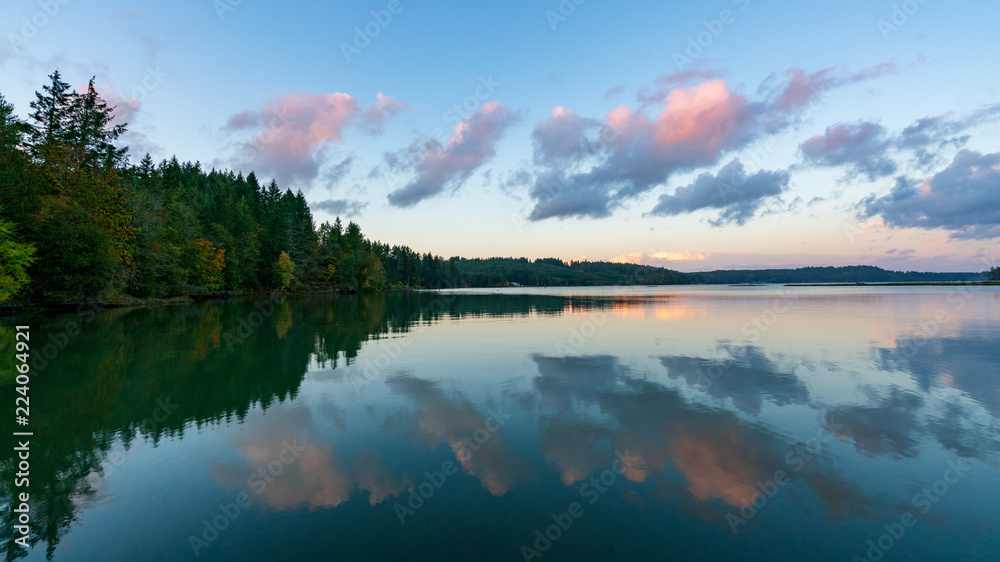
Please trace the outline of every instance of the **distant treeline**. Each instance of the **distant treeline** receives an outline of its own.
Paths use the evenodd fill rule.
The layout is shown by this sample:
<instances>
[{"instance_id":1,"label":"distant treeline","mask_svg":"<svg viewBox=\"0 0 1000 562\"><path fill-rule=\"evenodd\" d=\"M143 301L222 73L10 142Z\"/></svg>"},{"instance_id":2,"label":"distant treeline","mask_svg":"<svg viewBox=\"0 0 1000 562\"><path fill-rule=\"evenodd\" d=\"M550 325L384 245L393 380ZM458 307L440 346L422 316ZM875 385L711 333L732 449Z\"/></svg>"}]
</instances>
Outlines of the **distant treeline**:
<instances>
[{"instance_id":1,"label":"distant treeline","mask_svg":"<svg viewBox=\"0 0 1000 562\"><path fill-rule=\"evenodd\" d=\"M683 273L658 267L604 262L585 262L575 261L567 264L557 258L547 258L530 261L526 258L506 258L461 259L457 262L461 282L472 287L489 287L514 283L521 285L540 286L645 285L666 285L691 283L690 279Z\"/></svg>"},{"instance_id":2,"label":"distant treeline","mask_svg":"<svg viewBox=\"0 0 1000 562\"><path fill-rule=\"evenodd\" d=\"M982 273L941 273L905 272L891 271L872 266L848 266L844 267L809 267L793 269L743 270L725 270L687 274L692 282L704 284L782 283L916 283L968 281L982 281L987 280ZM995 278L1000 270L994 269L992 274Z\"/></svg>"},{"instance_id":3,"label":"distant treeline","mask_svg":"<svg viewBox=\"0 0 1000 562\"><path fill-rule=\"evenodd\" d=\"M874 266L810 267L795 269L749 270L721 270L709 272L683 273L658 267L602 262L574 262L567 264L553 258L530 261L524 258L492 258L488 259L459 260L458 265L461 280L469 285L478 287L504 285L513 282L521 285L552 286L710 284L791 283L817 284L834 283L898 283L976 281L987 280L983 273L932 273L888 271ZM994 279L1000 278L1000 269L995 268L991 274Z\"/></svg>"},{"instance_id":4,"label":"distant treeline","mask_svg":"<svg viewBox=\"0 0 1000 562\"><path fill-rule=\"evenodd\" d=\"M198 163L180 162L175 158L155 163L148 154L137 165L127 161L127 148L116 145L126 126L114 123L114 111L97 92L92 79L83 93L75 92L56 71L32 103L28 122L21 121L0 93L0 301L31 302L126 301L130 299L166 298L224 291L298 290L379 291L394 288L492 287L513 284L539 286L648 285L707 283L800 283L958 281L971 279L975 274L896 273L873 267L811 268L792 270L732 271L686 274L658 267L601 262L563 262L555 257L530 261L525 258L449 259L367 239L354 221L344 226L339 219L316 226L303 193L280 189L273 180L265 185L255 175L204 169Z\"/></svg>"}]
</instances>

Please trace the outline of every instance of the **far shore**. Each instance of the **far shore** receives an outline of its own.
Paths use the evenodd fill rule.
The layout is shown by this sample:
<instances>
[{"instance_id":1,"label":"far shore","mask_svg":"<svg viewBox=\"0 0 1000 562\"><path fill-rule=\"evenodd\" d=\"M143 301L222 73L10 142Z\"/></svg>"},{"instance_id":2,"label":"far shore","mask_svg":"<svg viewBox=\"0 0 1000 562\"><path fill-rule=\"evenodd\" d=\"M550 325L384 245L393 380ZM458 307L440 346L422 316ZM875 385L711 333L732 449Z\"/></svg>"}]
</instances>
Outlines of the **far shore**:
<instances>
[{"instance_id":1,"label":"far shore","mask_svg":"<svg viewBox=\"0 0 1000 562\"><path fill-rule=\"evenodd\" d=\"M425 290L438 291L473 289L473 287L447 289L395 288L378 291L354 292L327 288L312 290L284 291L225 291L208 294L198 294L165 298L135 299L129 298L112 301L16 303L0 303L0 317L13 317L34 313L49 314L69 313L110 309L151 307L253 297L289 297L325 294L356 295L366 295ZM715 287L735 287L733 288L780 286L796 288L823 287L915 287L1000 286L998 281L954 282L884 282L826 283L763 283L741 284L677 284L655 285L594 285L576 286L576 288L621 287L688 287L692 286ZM507 285L495 287L475 287L479 289L514 288L526 289L539 288L574 288L574 286L553 286Z\"/></svg>"},{"instance_id":2,"label":"far shore","mask_svg":"<svg viewBox=\"0 0 1000 562\"><path fill-rule=\"evenodd\" d=\"M981 282L909 282L865 283L861 282L857 283L840 283L818 284L784 284L785 287L880 287L903 286L1000 286L1000 282L992 281L985 281Z\"/></svg>"}]
</instances>

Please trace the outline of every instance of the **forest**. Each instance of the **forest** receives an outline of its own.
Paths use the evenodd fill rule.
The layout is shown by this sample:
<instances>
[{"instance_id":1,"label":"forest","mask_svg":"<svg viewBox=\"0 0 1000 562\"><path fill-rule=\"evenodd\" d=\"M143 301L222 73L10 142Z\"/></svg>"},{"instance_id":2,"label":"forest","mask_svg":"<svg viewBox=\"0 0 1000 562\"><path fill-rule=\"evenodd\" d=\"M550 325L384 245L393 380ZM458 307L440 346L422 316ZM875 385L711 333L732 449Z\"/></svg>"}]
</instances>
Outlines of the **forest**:
<instances>
[{"instance_id":1,"label":"forest","mask_svg":"<svg viewBox=\"0 0 1000 562\"><path fill-rule=\"evenodd\" d=\"M255 174L203 168L200 164L169 159L155 162L148 154L137 163L129 162L128 147L119 144L128 124L115 122L114 109L100 96L92 79L83 92L74 91L57 70L31 103L27 121L22 121L0 92L0 302L31 303L103 302L114 303L236 292L328 290L354 292L412 288L486 287L505 286L655 285L701 283L782 283L962 281L975 274L936 274L891 272L869 266L752 271L722 271L687 274L659 267L603 262L566 262L556 259L442 257L368 239L356 222L323 223L317 227L303 193L280 188L274 180L263 182ZM989 272L993 280L1000 280L1000 268Z\"/></svg>"},{"instance_id":2,"label":"forest","mask_svg":"<svg viewBox=\"0 0 1000 562\"><path fill-rule=\"evenodd\" d=\"M295 290L304 288L333 289L353 292L405 287L451 287L459 285L456 261L369 240L355 222L316 225L302 191L281 190L273 180L265 184L254 175L203 169L199 163L181 162L174 158L156 163L148 155L136 164L128 162L127 148L116 145L127 124L114 124L114 110L100 96L91 80L85 92L74 92L56 70L32 103L28 122L19 121L13 106L0 95L0 301L42 302L119 301L133 299L157 299L225 291Z\"/></svg>"}]
</instances>

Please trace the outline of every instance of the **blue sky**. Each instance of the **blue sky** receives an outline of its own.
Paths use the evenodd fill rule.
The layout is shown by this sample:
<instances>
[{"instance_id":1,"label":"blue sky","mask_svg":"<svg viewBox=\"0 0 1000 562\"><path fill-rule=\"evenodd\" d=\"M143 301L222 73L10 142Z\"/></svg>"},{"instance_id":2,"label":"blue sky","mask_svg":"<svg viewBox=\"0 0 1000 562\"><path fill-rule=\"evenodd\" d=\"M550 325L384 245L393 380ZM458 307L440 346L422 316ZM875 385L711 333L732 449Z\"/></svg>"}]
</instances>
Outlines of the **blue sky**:
<instances>
[{"instance_id":1,"label":"blue sky","mask_svg":"<svg viewBox=\"0 0 1000 562\"><path fill-rule=\"evenodd\" d=\"M376 1L319 3L204 0L145 5L77 0L8 3L0 22L0 90L22 114L53 68L77 86L92 77L129 120L132 154L202 162L205 167L238 168L305 192L319 221L350 214L374 238L444 255L586 258L649 263L684 270L758 266L874 264L895 269L984 270L1000 251L1000 107L998 61L1000 6L994 2L847 1L835 3L745 0L705 2L514 1L505 3Z\"/></svg>"}]
</instances>

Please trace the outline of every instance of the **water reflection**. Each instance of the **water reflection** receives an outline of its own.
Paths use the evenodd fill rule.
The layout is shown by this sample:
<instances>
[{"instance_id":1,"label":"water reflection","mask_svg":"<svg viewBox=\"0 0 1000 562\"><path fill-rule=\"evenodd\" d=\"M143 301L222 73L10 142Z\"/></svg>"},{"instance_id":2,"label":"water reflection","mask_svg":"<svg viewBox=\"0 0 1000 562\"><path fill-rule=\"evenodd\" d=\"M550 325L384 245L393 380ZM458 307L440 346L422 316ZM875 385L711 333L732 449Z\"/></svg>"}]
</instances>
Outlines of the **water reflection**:
<instances>
[{"instance_id":1,"label":"water reflection","mask_svg":"<svg viewBox=\"0 0 1000 562\"><path fill-rule=\"evenodd\" d=\"M527 471L526 463L514 456L505 442L501 430L512 414L501 411L491 410L484 414L460 395L450 397L435 383L410 376L396 376L386 382L392 390L407 397L413 404L412 412L396 416L395 422L407 433L409 438L429 448L433 448L442 443L447 444L466 473L478 479L493 496L501 496L514 487Z\"/></svg>"},{"instance_id":2,"label":"water reflection","mask_svg":"<svg viewBox=\"0 0 1000 562\"><path fill-rule=\"evenodd\" d=\"M841 517L847 513L868 514L867 502L823 465L760 425L741 420L729 412L695 407L683 399L677 391L639 377L621 364L618 358L609 356L565 359L535 356L540 375L535 382L544 403L552 406L546 414L559 420L542 425L540 443L543 454L555 463L567 484L577 481L610 462L613 456L598 444L605 439L613 450L627 451L646 469L625 474L631 481L644 482L649 478L656 487L678 483L672 475L679 473L686 493L697 502L721 500L717 507L747 507L761 491L759 484L768 481L778 471L801 472L804 477L796 479L796 485L807 488L827 504L830 513ZM596 405L605 421L596 424L583 413L590 404ZM725 509L718 509L715 522L723 522ZM763 380L778 380L773 372Z\"/></svg>"},{"instance_id":3,"label":"water reflection","mask_svg":"<svg viewBox=\"0 0 1000 562\"><path fill-rule=\"evenodd\" d=\"M780 372L776 364L767 358L760 347L725 345L718 348L718 356L713 359L677 356L660 357L661 362L672 379L682 378L689 385L695 386L717 399L730 399L737 408L749 414L759 414L764 401L778 405L805 404L809 402L809 389L793 374Z\"/></svg>"},{"instance_id":4,"label":"water reflection","mask_svg":"<svg viewBox=\"0 0 1000 562\"><path fill-rule=\"evenodd\" d=\"M215 504L247 492L255 505L237 524L261 530L284 520L275 534L241 531L238 540L224 537L206 555L223 559L297 541L303 557L312 544L358 553L378 547L385 556L408 551L444 555L439 542L489 514L503 514L502 522L474 529L476 539L452 544L455 551L484 560L516 557L523 536L623 454L634 460L622 467L623 484L594 507L581 532L561 545L565 556L605 550L606 536L633 536L615 555L644 556L687 544L678 559L781 559L780 549L764 539L779 532L784 545L800 544L792 529L806 535L828 531L857 537L909 507L910 496L952 456L976 460L980 476L926 520L947 521L961 505L976 533L941 525L900 547L900 552L948 552L960 543L980 555L998 509L986 500L1000 491L1000 337L993 293L981 293L985 306L970 306L934 336L914 335L908 324L945 301L947 293L851 295L808 294L762 338L746 342L740 328L775 296L688 289L681 291L438 294L420 293L341 297L315 296L267 304L252 300L102 312L36 373L32 386L37 453L32 462L33 552L13 545L11 510L3 510L5 556L87 558L86 545L102 532L83 515L101 512L119 529L133 525L115 506L158 512L171 532L110 549L111 557L150 558L168 550L185 559L184 542ZM442 488L435 508L401 529L393 509L447 459L460 469ZM401 336L413 339L369 387L352 387L346 374ZM144 494L159 483L138 468L140 452L190 483L172 491L176 506L152 503ZM611 314L583 344L563 353L569 335L596 311ZM37 337L60 333L79 316L29 318ZM314 527L347 524L361 517L367 527L357 536L326 536ZM8 452L0 464L0 495L9 502L16 464ZM828 539L815 559L849 559L854 545ZM10 326L0 323L0 372L11 373ZM2 380L0 401L13 402L13 381ZM0 446L12 451L11 427L5 424ZM746 521L734 538L731 515ZM687 528L688 540L662 529ZM690 545L712 543L709 555Z\"/></svg>"}]
</instances>

